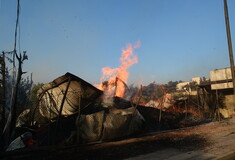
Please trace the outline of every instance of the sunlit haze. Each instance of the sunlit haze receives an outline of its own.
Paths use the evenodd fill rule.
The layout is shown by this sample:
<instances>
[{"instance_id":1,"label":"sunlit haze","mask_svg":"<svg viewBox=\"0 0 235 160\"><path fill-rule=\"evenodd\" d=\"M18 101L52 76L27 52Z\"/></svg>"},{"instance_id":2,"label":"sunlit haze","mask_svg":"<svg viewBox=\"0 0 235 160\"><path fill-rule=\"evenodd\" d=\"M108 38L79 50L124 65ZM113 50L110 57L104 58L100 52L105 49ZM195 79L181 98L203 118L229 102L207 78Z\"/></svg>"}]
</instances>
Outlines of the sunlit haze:
<instances>
[{"instance_id":1,"label":"sunlit haze","mask_svg":"<svg viewBox=\"0 0 235 160\"><path fill-rule=\"evenodd\" d=\"M118 68L121 64L120 59L123 50L125 50L128 44L134 45L138 42L142 43L139 48L134 49L135 54L138 58L138 63L135 63L128 68L129 75L128 84L147 84L153 81L157 83L166 83L171 80L175 81L180 80L186 81L194 77L208 77L211 70L229 67L229 60L223 6L223 0L149 0L145 1L139 0L120 0L116 1L104 0L43 0L33 1L21 0L20 25L20 33L17 50L23 51L26 50L30 60L24 62L23 69L29 75L33 72L33 79L35 83L40 82L46 83L51 81L67 72L74 74L92 84L99 83L102 76L102 68L109 66L111 68ZM17 0L0 0L0 51L9 51L13 50L14 40L14 33L16 17ZM232 39L235 39L235 1L228 0L229 11Z\"/></svg>"}]
</instances>

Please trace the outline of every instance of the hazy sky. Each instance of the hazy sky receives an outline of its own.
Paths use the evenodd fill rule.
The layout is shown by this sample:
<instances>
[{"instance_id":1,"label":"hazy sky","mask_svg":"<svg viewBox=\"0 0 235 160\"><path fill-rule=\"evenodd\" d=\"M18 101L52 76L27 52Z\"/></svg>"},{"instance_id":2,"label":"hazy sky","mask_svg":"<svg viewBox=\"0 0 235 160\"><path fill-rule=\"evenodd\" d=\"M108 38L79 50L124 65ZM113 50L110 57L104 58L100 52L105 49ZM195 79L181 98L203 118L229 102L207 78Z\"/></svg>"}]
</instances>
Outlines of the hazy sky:
<instances>
[{"instance_id":1,"label":"hazy sky","mask_svg":"<svg viewBox=\"0 0 235 160\"><path fill-rule=\"evenodd\" d=\"M208 77L211 70L222 68L229 67L229 61L224 17L223 0L21 0L20 25L20 51L27 50L29 60L24 63L23 69L29 73L33 72L33 78L34 82L49 82L61 75L70 72L91 83L97 83L102 75L101 68L108 66L114 68L119 66L119 59L121 56L121 50L129 43L133 44L137 41L141 41L141 47L134 50L138 57L138 64L134 64L129 70L130 74L129 83L144 84L154 81L158 83L166 83L171 80L189 80L193 77ZM0 51L8 51L13 50L17 0L0 0ZM228 0L230 21L232 37L235 41L235 0ZM19 51L19 44L17 48Z\"/></svg>"}]
</instances>

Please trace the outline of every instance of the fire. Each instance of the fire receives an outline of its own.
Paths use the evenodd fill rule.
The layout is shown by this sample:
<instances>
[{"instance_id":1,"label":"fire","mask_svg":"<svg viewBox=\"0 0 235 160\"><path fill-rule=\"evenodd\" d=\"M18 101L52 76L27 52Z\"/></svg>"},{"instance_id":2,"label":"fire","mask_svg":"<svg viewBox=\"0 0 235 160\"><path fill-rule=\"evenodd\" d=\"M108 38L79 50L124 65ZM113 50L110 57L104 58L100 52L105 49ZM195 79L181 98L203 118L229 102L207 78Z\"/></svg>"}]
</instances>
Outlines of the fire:
<instances>
[{"instance_id":1,"label":"fire","mask_svg":"<svg viewBox=\"0 0 235 160\"><path fill-rule=\"evenodd\" d=\"M122 55L120 59L121 65L117 68L112 68L108 67L102 68L102 72L103 74L99 81L102 82L98 85L94 85L98 88L105 91L106 93L106 95L112 96L123 97L125 92L125 87L124 83L128 83L127 82L129 75L128 68L139 61L138 60L137 56L134 53L134 49L140 47L140 41L137 41L135 45L129 44L126 47L126 49L122 49Z\"/></svg>"}]
</instances>

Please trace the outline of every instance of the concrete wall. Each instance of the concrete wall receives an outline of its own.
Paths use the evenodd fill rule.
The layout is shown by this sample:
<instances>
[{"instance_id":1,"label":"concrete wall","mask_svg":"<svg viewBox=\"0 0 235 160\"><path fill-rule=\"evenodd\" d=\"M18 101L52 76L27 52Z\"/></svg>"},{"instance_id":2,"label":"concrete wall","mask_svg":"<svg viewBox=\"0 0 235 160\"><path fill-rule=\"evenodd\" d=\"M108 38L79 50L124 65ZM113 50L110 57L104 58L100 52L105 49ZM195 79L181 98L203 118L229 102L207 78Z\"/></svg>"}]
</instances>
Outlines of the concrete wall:
<instances>
[{"instance_id":1,"label":"concrete wall","mask_svg":"<svg viewBox=\"0 0 235 160\"><path fill-rule=\"evenodd\" d=\"M229 68L225 68L223 69L219 69L211 71L210 72L210 80L212 81L216 81L230 79L232 78L231 71L231 69Z\"/></svg>"},{"instance_id":2,"label":"concrete wall","mask_svg":"<svg viewBox=\"0 0 235 160\"><path fill-rule=\"evenodd\" d=\"M210 80L213 82L214 81L227 80L232 79L231 70L231 68L223 68L225 69L221 69L210 71ZM233 88L233 86L232 82L229 82L227 83L212 84L211 86L212 91L213 90L224 89Z\"/></svg>"},{"instance_id":3,"label":"concrete wall","mask_svg":"<svg viewBox=\"0 0 235 160\"><path fill-rule=\"evenodd\" d=\"M198 84L202 83L201 82L201 77L195 77L191 79L193 80L192 81L197 83Z\"/></svg>"},{"instance_id":4,"label":"concrete wall","mask_svg":"<svg viewBox=\"0 0 235 160\"><path fill-rule=\"evenodd\" d=\"M225 108L224 109L220 109L220 113L226 118L234 116L233 117L235 116L235 99L234 95L226 95L224 101Z\"/></svg>"},{"instance_id":5,"label":"concrete wall","mask_svg":"<svg viewBox=\"0 0 235 160\"><path fill-rule=\"evenodd\" d=\"M229 82L227 83L212 84L211 86L211 89L214 90L224 89L233 88L233 83L231 82Z\"/></svg>"}]
</instances>

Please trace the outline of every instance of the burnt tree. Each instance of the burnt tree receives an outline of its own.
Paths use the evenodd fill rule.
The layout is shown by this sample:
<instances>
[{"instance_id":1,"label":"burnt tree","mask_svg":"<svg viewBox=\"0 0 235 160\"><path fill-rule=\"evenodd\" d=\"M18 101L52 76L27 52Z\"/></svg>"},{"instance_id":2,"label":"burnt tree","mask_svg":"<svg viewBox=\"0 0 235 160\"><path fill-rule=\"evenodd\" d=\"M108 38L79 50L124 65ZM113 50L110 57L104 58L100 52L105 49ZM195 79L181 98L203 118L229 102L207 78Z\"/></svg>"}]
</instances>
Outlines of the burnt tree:
<instances>
[{"instance_id":1,"label":"burnt tree","mask_svg":"<svg viewBox=\"0 0 235 160\"><path fill-rule=\"evenodd\" d=\"M3 51L3 53L0 57L0 63L1 67L0 74L1 75L0 82L0 97L1 101L0 104L0 132L2 133L5 122L5 54Z\"/></svg>"},{"instance_id":2,"label":"burnt tree","mask_svg":"<svg viewBox=\"0 0 235 160\"><path fill-rule=\"evenodd\" d=\"M3 132L3 137L5 141L5 145L7 145L14 139L16 123L17 115L16 109L17 111L17 105L18 93L20 82L22 78L22 75L27 72L23 72L22 69L22 65L24 61L24 60L28 59L27 54L26 56L26 51L23 52L23 57L21 53L18 55L15 50L14 53L18 62L18 69L16 82L14 86L12 99L11 104L12 104L10 110L10 116L9 116Z\"/></svg>"}]
</instances>

